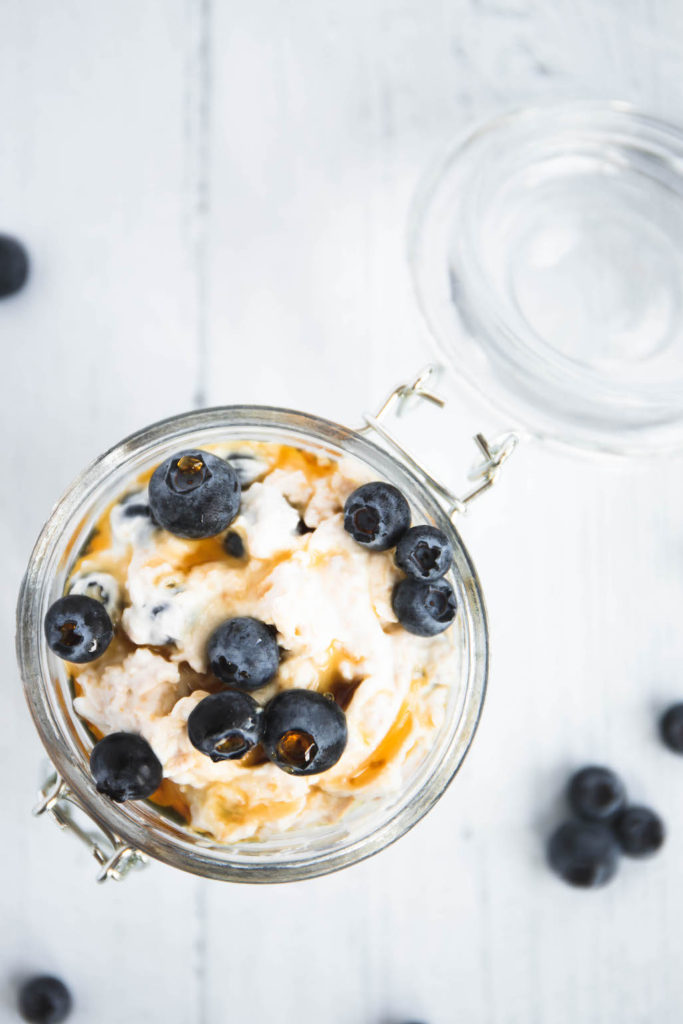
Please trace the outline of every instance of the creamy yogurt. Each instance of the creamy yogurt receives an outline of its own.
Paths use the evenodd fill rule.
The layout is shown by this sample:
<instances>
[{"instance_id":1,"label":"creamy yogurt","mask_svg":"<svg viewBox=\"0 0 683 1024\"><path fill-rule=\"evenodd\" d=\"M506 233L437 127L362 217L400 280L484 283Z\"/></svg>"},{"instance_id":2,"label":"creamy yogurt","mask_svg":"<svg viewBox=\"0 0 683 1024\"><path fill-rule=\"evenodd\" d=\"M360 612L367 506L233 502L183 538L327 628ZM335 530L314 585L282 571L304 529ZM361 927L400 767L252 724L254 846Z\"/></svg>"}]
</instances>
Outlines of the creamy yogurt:
<instances>
[{"instance_id":1,"label":"creamy yogurt","mask_svg":"<svg viewBox=\"0 0 683 1024\"><path fill-rule=\"evenodd\" d=\"M397 794L428 752L461 671L455 629L431 638L416 637L399 626L391 607L391 590L402 574L393 565L393 552L371 552L355 542L343 529L343 502L369 475L358 462L323 460L281 445L255 444L215 449L238 468L244 487L239 515L229 527L243 542L244 558L231 557L222 536L199 541L180 539L157 527L150 515L145 486L132 487L103 517L95 543L77 562L68 585L73 591L91 594L100 585L120 617L119 638L100 661L74 669L77 691L75 709L97 732L132 731L145 736L163 765L166 791L194 828L227 843L335 821L355 804ZM206 643L213 630L227 618L250 615L275 626L283 656L276 679L252 695L263 704L280 690L295 687L330 691L345 707L349 740L341 759L328 771L314 776L291 776L251 752L240 760L214 763L189 743L186 718L200 700L221 686L207 671Z\"/></svg>"}]
</instances>

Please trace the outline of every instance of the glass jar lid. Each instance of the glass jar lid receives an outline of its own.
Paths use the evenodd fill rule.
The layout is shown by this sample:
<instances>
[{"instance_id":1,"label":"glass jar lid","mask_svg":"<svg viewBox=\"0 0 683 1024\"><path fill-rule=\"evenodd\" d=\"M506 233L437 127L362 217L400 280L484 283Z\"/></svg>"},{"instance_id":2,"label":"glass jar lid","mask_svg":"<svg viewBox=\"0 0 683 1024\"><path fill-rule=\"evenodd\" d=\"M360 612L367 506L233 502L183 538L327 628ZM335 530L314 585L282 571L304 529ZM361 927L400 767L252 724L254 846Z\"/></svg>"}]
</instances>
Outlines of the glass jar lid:
<instances>
[{"instance_id":1,"label":"glass jar lid","mask_svg":"<svg viewBox=\"0 0 683 1024\"><path fill-rule=\"evenodd\" d=\"M526 109L496 118L458 142L423 186L416 200L410 234L410 261L420 306L446 363L516 425L536 436L585 449L625 454L652 454L683 445L683 131L618 103L578 103Z\"/></svg>"}]
</instances>

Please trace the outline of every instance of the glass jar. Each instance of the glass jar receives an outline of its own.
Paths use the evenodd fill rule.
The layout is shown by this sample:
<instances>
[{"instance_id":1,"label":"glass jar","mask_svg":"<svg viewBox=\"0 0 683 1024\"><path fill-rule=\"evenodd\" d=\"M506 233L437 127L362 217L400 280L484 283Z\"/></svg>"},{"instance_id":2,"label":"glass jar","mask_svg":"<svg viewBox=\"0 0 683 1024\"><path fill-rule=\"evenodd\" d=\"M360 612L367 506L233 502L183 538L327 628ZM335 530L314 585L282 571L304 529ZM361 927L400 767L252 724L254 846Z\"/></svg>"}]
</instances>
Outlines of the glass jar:
<instances>
[{"instance_id":1,"label":"glass jar","mask_svg":"<svg viewBox=\"0 0 683 1024\"><path fill-rule=\"evenodd\" d=\"M484 604L477 575L451 517L464 504L435 482L391 437L377 419L368 419L368 426L357 431L302 413L266 407L233 406L190 413L170 418L132 435L98 459L78 477L54 509L35 546L21 590L18 607L17 652L27 700L37 728L58 775L43 793L38 812L47 810L87 841L101 866L98 878L119 877L137 861L150 857L198 875L232 881L267 882L301 879L327 873L357 862L397 839L424 815L445 790L469 748L481 711L487 678L488 638ZM71 565L104 508L121 493L127 482L180 448L200 446L233 439L286 443L329 457L354 456L378 476L396 485L409 499L415 520L432 523L448 534L455 554L450 578L460 607L454 625L461 657L458 681L454 681L447 713L429 754L400 794L377 803L360 804L336 824L288 832L276 838L223 845L170 819L161 807L141 801L120 805L97 793L88 768L92 739L72 705L68 667L47 648L42 624L49 605L62 594ZM480 482L469 497L490 485L505 451L492 453L479 438L488 456ZM424 376L413 387L397 389L383 411L412 393L432 397L422 389ZM91 821L82 827L73 816L73 807L86 814ZM89 834L93 822L103 833L96 842ZM372 432L385 444L369 440Z\"/></svg>"},{"instance_id":2,"label":"glass jar","mask_svg":"<svg viewBox=\"0 0 683 1024\"><path fill-rule=\"evenodd\" d=\"M622 103L595 101L543 104L501 115L459 137L418 189L411 221L408 256L419 306L445 363L455 371L459 387L467 383L516 429L540 439L585 452L648 457L683 447L683 130Z\"/></svg>"}]
</instances>

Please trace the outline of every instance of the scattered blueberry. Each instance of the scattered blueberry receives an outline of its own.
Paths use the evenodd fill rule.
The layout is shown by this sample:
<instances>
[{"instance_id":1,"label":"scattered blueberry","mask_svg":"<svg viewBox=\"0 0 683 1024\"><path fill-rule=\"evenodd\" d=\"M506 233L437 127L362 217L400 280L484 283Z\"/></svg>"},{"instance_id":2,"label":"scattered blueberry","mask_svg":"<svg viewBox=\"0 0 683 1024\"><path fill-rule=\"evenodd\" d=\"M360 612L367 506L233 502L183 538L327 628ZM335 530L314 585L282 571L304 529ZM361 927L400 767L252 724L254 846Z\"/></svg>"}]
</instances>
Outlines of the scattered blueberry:
<instances>
[{"instance_id":1,"label":"scattered blueberry","mask_svg":"<svg viewBox=\"0 0 683 1024\"><path fill-rule=\"evenodd\" d=\"M266 705L263 744L267 757L280 768L293 775L309 775L318 774L331 768L340 758L346 746L347 738L347 727L344 713L333 700L316 691L301 689L289 689L279 693Z\"/></svg>"},{"instance_id":2,"label":"scattered blueberry","mask_svg":"<svg viewBox=\"0 0 683 1024\"><path fill-rule=\"evenodd\" d=\"M347 498L344 508L344 528L356 541L373 550L386 550L394 546L410 526L410 511L408 503L399 490L392 485L382 482L372 482L359 487Z\"/></svg>"},{"instance_id":3,"label":"scattered blueberry","mask_svg":"<svg viewBox=\"0 0 683 1024\"><path fill-rule=\"evenodd\" d=\"M95 744L90 757L90 766L98 791L118 802L149 797L161 784L163 775L162 766L148 742L142 737L132 733L118 732L109 734Z\"/></svg>"},{"instance_id":4,"label":"scattered blueberry","mask_svg":"<svg viewBox=\"0 0 683 1024\"><path fill-rule=\"evenodd\" d=\"M402 626L410 632L419 636L433 636L446 630L453 623L457 609L457 602L452 588L446 580L440 579L428 582L408 576L395 586L392 599L393 610Z\"/></svg>"},{"instance_id":5,"label":"scattered blueberry","mask_svg":"<svg viewBox=\"0 0 683 1024\"><path fill-rule=\"evenodd\" d=\"M614 823L614 831L623 852L629 856L638 857L650 856L659 850L665 840L665 829L661 818L652 810L643 806L632 806L627 808L618 816Z\"/></svg>"},{"instance_id":6,"label":"scattered blueberry","mask_svg":"<svg viewBox=\"0 0 683 1024\"><path fill-rule=\"evenodd\" d=\"M249 617L236 617L223 622L212 634L207 644L207 656L211 671L224 682L246 690L255 690L269 682L277 672L279 664L279 649L273 629L258 619Z\"/></svg>"},{"instance_id":7,"label":"scattered blueberry","mask_svg":"<svg viewBox=\"0 0 683 1024\"><path fill-rule=\"evenodd\" d=\"M250 695L236 690L226 690L206 697L199 702L188 717L188 735L193 746L216 762L240 758L260 741L263 727L263 709Z\"/></svg>"},{"instance_id":8,"label":"scattered blueberry","mask_svg":"<svg viewBox=\"0 0 683 1024\"><path fill-rule=\"evenodd\" d=\"M429 525L419 525L409 529L400 539L396 548L395 561L397 566L409 575L430 582L444 576L450 568L453 557L452 547L446 535L441 530Z\"/></svg>"},{"instance_id":9,"label":"scattered blueberry","mask_svg":"<svg viewBox=\"0 0 683 1024\"><path fill-rule=\"evenodd\" d=\"M16 293L21 290L27 280L29 268L29 261L26 251L21 243L16 239L8 235L0 234L0 298L7 297Z\"/></svg>"},{"instance_id":10,"label":"scattered blueberry","mask_svg":"<svg viewBox=\"0 0 683 1024\"><path fill-rule=\"evenodd\" d=\"M244 542L240 534L235 531L228 531L223 541L223 547L227 554L237 559L243 559L246 552Z\"/></svg>"},{"instance_id":11,"label":"scattered blueberry","mask_svg":"<svg viewBox=\"0 0 683 1024\"><path fill-rule=\"evenodd\" d=\"M51 650L61 658L74 663L86 663L94 660L104 653L111 641L113 634L112 622L105 608L101 602L85 595L70 594L55 601L48 610L44 625L47 642Z\"/></svg>"},{"instance_id":12,"label":"scattered blueberry","mask_svg":"<svg viewBox=\"0 0 683 1024\"><path fill-rule=\"evenodd\" d=\"M618 847L611 829L602 823L577 821L569 821L559 827L550 838L547 851L548 861L553 871L566 882L576 887L595 888L606 884L612 879L616 872L618 864Z\"/></svg>"},{"instance_id":13,"label":"scattered blueberry","mask_svg":"<svg viewBox=\"0 0 683 1024\"><path fill-rule=\"evenodd\" d=\"M239 510L241 488L237 473L226 461L210 453L191 448L170 457L155 470L149 485L149 503L153 517L161 526L177 536L193 539L213 536L221 532L232 522Z\"/></svg>"},{"instance_id":14,"label":"scattered blueberry","mask_svg":"<svg viewBox=\"0 0 683 1024\"><path fill-rule=\"evenodd\" d=\"M672 706L665 712L660 721L660 733L664 743L670 750L683 755L683 702Z\"/></svg>"},{"instance_id":15,"label":"scattered blueberry","mask_svg":"<svg viewBox=\"0 0 683 1024\"><path fill-rule=\"evenodd\" d=\"M21 986L18 997L18 1006L19 1012L23 1019L31 1024L59 1024L67 1019L71 1011L73 1003L70 991L62 981L56 977L44 975L31 978Z\"/></svg>"},{"instance_id":16,"label":"scattered blueberry","mask_svg":"<svg viewBox=\"0 0 683 1024\"><path fill-rule=\"evenodd\" d=\"M568 800L573 811L580 817L590 821L609 821L624 807L626 800L626 792L623 782L614 772L607 768L598 766L589 766L575 773L570 780L568 791Z\"/></svg>"}]
</instances>

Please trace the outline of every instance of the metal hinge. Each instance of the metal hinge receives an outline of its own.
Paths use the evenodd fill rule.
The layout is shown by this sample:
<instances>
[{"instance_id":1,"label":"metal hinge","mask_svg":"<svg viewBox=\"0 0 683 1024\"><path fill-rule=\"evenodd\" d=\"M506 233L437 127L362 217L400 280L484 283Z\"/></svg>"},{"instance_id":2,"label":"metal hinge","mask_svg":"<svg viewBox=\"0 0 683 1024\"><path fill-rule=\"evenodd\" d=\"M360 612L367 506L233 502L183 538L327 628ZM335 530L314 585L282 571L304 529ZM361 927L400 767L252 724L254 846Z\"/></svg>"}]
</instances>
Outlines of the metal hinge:
<instances>
[{"instance_id":1,"label":"metal hinge","mask_svg":"<svg viewBox=\"0 0 683 1024\"><path fill-rule=\"evenodd\" d=\"M98 832L96 836L80 826L73 816L72 809L74 807L87 816L87 811L59 774L53 773L39 793L40 800L32 812L37 817L47 812L60 828L70 832L78 838L90 851L99 865L95 881L102 882L112 879L117 881L122 880L132 868L144 866L148 863L148 857L140 851L123 842L116 834L98 825Z\"/></svg>"},{"instance_id":2,"label":"metal hinge","mask_svg":"<svg viewBox=\"0 0 683 1024\"><path fill-rule=\"evenodd\" d=\"M508 433L489 443L482 433L474 434L474 441L484 458L483 462L478 463L468 476L475 483L465 494L459 497L433 477L423 464L405 448L383 424L390 412L400 415L409 400L414 398L424 400L442 409L446 401L430 389L439 367L430 364L421 371L412 383L400 385L393 390L375 416L365 415L365 426L361 428L360 433L375 432L414 470L439 494L446 503L451 518L467 510L471 502L492 487L498 478L502 466L517 446L518 438L515 433Z\"/></svg>"}]
</instances>

